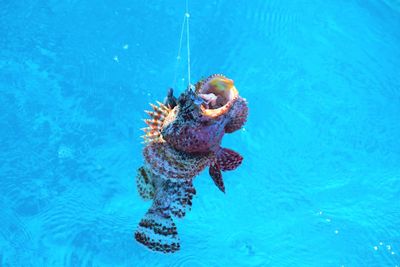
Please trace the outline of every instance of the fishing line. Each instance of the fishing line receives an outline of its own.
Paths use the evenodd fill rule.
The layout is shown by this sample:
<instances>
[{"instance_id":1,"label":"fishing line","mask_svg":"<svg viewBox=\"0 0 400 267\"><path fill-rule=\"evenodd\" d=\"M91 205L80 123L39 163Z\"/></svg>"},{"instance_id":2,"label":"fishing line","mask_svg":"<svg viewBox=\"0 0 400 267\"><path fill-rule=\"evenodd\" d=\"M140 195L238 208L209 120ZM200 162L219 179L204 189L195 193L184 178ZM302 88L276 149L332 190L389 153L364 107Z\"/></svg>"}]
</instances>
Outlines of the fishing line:
<instances>
[{"instance_id":1,"label":"fishing line","mask_svg":"<svg viewBox=\"0 0 400 267\"><path fill-rule=\"evenodd\" d=\"M190 55L190 35L189 18L190 16L188 4L188 0L186 0L186 5L185 12L182 23L181 32L179 40L179 46L178 53L176 59L175 71L174 76L173 87L175 89L178 70L179 65L180 65L182 46L183 41L183 37L185 29L186 27L186 37L187 57L187 72L188 84L189 88L191 86L191 82Z\"/></svg>"},{"instance_id":2,"label":"fishing line","mask_svg":"<svg viewBox=\"0 0 400 267\"><path fill-rule=\"evenodd\" d=\"M189 22L190 14L188 8L188 0L186 0L186 13L185 13L187 28L186 27L187 31L187 56L188 74L188 85L190 88L191 84L191 80L190 59L190 40L189 42L190 37Z\"/></svg>"}]
</instances>

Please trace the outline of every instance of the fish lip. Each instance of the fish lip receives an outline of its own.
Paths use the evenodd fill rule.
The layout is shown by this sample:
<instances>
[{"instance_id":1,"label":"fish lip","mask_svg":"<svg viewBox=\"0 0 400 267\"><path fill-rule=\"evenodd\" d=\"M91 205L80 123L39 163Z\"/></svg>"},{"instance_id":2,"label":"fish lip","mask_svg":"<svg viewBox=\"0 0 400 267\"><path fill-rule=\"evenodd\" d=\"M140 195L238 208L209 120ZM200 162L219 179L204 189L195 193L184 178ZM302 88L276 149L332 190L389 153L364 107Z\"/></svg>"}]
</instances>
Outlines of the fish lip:
<instances>
[{"instance_id":1,"label":"fish lip","mask_svg":"<svg viewBox=\"0 0 400 267\"><path fill-rule=\"evenodd\" d=\"M224 102L223 106L216 108L208 108L203 104L200 105L200 109L202 114L206 117L213 118L217 118L227 113L230 109L235 101L238 99L239 93L234 84L232 80L221 74L215 74L210 76L206 79L202 81L197 84L195 92L198 96L202 94L209 94L211 93L217 96L224 98L225 102ZM224 86L222 89L211 85L214 81L215 82Z\"/></svg>"}]
</instances>

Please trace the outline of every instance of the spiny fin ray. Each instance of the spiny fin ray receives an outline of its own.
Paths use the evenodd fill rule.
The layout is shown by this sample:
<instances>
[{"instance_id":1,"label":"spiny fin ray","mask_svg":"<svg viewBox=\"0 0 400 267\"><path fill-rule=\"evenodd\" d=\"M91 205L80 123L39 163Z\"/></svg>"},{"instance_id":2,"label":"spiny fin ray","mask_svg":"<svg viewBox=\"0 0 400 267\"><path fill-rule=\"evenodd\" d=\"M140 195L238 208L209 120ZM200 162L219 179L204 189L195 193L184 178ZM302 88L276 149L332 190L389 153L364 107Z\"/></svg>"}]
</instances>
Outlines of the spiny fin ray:
<instances>
[{"instance_id":1,"label":"spiny fin ray","mask_svg":"<svg viewBox=\"0 0 400 267\"><path fill-rule=\"evenodd\" d=\"M144 119L144 122L149 126L141 129L146 134L141 137L144 139L144 144L155 142L163 142L163 139L161 133L162 127L165 119L168 115L171 110L171 108L158 101L157 100L157 105L150 103L151 108L152 107L153 111L144 110L149 115L150 119Z\"/></svg>"}]
</instances>

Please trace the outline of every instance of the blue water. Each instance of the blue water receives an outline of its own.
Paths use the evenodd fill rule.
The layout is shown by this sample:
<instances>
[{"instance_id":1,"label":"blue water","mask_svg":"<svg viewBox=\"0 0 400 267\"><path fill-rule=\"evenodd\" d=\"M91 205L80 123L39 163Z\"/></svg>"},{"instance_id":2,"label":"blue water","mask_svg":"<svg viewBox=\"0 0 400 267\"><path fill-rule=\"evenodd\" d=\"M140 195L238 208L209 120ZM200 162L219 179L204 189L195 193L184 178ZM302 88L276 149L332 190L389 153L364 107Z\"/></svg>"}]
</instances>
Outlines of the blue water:
<instances>
[{"instance_id":1,"label":"blue water","mask_svg":"<svg viewBox=\"0 0 400 267\"><path fill-rule=\"evenodd\" d=\"M148 103L163 99L173 79L185 1L154 1L100 0L78 1L0 0L0 266L333 266L400 266L400 3L396 0L313 0L190 1L192 81L214 73L223 73L233 79L242 96L248 99L250 111L249 119L244 129L224 138L223 145L242 153L245 162L235 171L224 173L226 195L218 190L205 171L194 182L197 191L192 210L184 219L177 221L182 250L170 256L149 251L134 240L133 231L151 203L140 200L135 183L136 169L142 165L140 130ZM177 73L176 91L181 93L186 82L186 60L184 52Z\"/></svg>"}]
</instances>

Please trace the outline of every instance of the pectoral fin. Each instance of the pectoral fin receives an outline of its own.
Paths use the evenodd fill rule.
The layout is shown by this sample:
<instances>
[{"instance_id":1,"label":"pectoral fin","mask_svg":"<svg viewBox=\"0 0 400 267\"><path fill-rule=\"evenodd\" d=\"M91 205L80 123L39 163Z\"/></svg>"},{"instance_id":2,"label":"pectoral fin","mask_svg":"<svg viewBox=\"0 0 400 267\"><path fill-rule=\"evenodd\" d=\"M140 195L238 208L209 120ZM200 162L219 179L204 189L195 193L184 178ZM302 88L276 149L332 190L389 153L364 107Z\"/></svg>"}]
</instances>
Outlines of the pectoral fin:
<instances>
[{"instance_id":1,"label":"pectoral fin","mask_svg":"<svg viewBox=\"0 0 400 267\"><path fill-rule=\"evenodd\" d=\"M209 168L209 173L215 184L221 191L225 193L225 189L222 177L221 169L219 167L217 163L212 165Z\"/></svg>"},{"instance_id":2,"label":"pectoral fin","mask_svg":"<svg viewBox=\"0 0 400 267\"><path fill-rule=\"evenodd\" d=\"M220 148L216 155L217 156L216 158L218 165L222 171L234 170L235 169L242 163L243 158L241 155L234 151L230 149L224 148Z\"/></svg>"}]
</instances>

